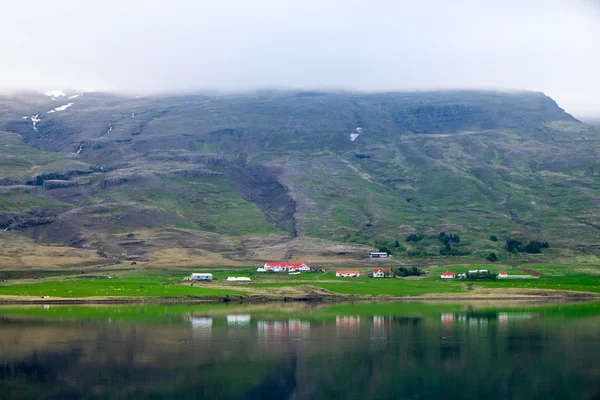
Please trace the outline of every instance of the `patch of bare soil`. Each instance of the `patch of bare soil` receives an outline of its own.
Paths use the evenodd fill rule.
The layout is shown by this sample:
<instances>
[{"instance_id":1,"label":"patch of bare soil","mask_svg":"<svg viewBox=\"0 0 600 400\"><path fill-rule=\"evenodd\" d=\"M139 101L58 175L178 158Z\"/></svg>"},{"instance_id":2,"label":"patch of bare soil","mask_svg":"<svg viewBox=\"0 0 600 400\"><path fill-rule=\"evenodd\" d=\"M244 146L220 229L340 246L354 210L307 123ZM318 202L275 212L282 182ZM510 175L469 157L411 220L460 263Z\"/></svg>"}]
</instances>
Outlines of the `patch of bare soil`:
<instances>
[{"instance_id":1,"label":"patch of bare soil","mask_svg":"<svg viewBox=\"0 0 600 400\"><path fill-rule=\"evenodd\" d=\"M524 273L525 272L531 275L536 277L540 277L544 275L532 269L526 268L528 269L524 269Z\"/></svg>"}]
</instances>

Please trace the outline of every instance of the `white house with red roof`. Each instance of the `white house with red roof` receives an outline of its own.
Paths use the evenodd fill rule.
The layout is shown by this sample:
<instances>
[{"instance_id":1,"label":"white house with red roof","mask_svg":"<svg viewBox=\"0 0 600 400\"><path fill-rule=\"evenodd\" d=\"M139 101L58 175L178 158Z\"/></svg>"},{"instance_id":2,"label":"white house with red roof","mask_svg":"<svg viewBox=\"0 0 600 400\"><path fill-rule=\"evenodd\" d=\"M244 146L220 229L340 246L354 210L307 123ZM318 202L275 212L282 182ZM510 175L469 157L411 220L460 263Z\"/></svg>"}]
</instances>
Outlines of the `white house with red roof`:
<instances>
[{"instance_id":1,"label":"white house with red roof","mask_svg":"<svg viewBox=\"0 0 600 400\"><path fill-rule=\"evenodd\" d=\"M357 270L339 270L337 271L336 272L336 277L358 277L360 276L360 272Z\"/></svg>"},{"instance_id":2,"label":"white house with red roof","mask_svg":"<svg viewBox=\"0 0 600 400\"><path fill-rule=\"evenodd\" d=\"M373 278L383 278L391 276L391 270L388 268L375 268L373 272Z\"/></svg>"},{"instance_id":3,"label":"white house with red roof","mask_svg":"<svg viewBox=\"0 0 600 400\"><path fill-rule=\"evenodd\" d=\"M501 271L500 273L499 271L498 278L506 278L508 277L508 273L505 271Z\"/></svg>"},{"instance_id":4,"label":"white house with red roof","mask_svg":"<svg viewBox=\"0 0 600 400\"><path fill-rule=\"evenodd\" d=\"M265 271L282 272L306 272L310 271L310 267L306 264L302 262L266 262L263 267Z\"/></svg>"},{"instance_id":5,"label":"white house with red roof","mask_svg":"<svg viewBox=\"0 0 600 400\"><path fill-rule=\"evenodd\" d=\"M447 271L441 273L441 279L454 279L456 276L455 272Z\"/></svg>"}]
</instances>

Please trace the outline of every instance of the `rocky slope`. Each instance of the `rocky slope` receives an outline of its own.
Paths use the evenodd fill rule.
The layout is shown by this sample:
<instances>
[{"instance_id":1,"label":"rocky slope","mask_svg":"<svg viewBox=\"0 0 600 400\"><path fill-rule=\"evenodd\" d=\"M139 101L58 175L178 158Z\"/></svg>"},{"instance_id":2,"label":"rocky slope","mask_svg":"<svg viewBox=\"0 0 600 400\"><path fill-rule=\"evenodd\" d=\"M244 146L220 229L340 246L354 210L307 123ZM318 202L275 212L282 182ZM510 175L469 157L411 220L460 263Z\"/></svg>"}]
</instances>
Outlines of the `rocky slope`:
<instances>
[{"instance_id":1,"label":"rocky slope","mask_svg":"<svg viewBox=\"0 0 600 400\"><path fill-rule=\"evenodd\" d=\"M541 92L437 92L367 94L306 92L267 92L227 96L205 95L138 97L96 93L24 93L0 98L0 229L29 237L39 242L99 250L100 254L118 256L124 253L144 258L158 249L173 247L199 247L237 259L260 258L257 248L279 248L272 256L293 257L297 237L313 242L301 251L323 254L361 252L376 242L394 241L414 232L434 234L442 230L459 232L477 248L491 235L544 239L570 251L599 253L600 238L600 134L598 129L579 122ZM209 234L211 239L189 244L182 237ZM154 239L135 240L136 235L156 232ZM169 229L171 241L155 239Z\"/></svg>"}]
</instances>

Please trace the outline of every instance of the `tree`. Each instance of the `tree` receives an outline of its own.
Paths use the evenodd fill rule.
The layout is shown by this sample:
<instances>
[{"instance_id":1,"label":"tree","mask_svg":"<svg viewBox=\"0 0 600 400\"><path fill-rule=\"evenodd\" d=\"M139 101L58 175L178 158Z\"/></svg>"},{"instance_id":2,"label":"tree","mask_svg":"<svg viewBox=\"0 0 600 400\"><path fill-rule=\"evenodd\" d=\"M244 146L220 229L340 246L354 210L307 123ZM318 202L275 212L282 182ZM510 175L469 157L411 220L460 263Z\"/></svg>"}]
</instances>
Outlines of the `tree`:
<instances>
[{"instance_id":1,"label":"tree","mask_svg":"<svg viewBox=\"0 0 600 400\"><path fill-rule=\"evenodd\" d=\"M384 252L388 254L388 255L391 254L387 246L383 246L379 247L379 252Z\"/></svg>"},{"instance_id":2,"label":"tree","mask_svg":"<svg viewBox=\"0 0 600 400\"><path fill-rule=\"evenodd\" d=\"M496 242L498 241L498 239L496 235L491 235L490 238L491 241Z\"/></svg>"},{"instance_id":3,"label":"tree","mask_svg":"<svg viewBox=\"0 0 600 400\"><path fill-rule=\"evenodd\" d=\"M496 262L498 259L497 255L493 252L492 252L485 258L489 261L492 262Z\"/></svg>"},{"instance_id":4,"label":"tree","mask_svg":"<svg viewBox=\"0 0 600 400\"><path fill-rule=\"evenodd\" d=\"M528 253L533 253L538 254L536 253L541 253L542 243L538 241L532 240L524 247L524 249L523 250Z\"/></svg>"},{"instance_id":5,"label":"tree","mask_svg":"<svg viewBox=\"0 0 600 400\"><path fill-rule=\"evenodd\" d=\"M440 235L439 239L446 247L449 243L456 244L460 243L460 236L457 234L445 234L445 232L443 236Z\"/></svg>"},{"instance_id":6,"label":"tree","mask_svg":"<svg viewBox=\"0 0 600 400\"><path fill-rule=\"evenodd\" d=\"M507 251L515 254L523 251L523 244L522 240L510 238L506 239L506 243L505 247Z\"/></svg>"},{"instance_id":7,"label":"tree","mask_svg":"<svg viewBox=\"0 0 600 400\"><path fill-rule=\"evenodd\" d=\"M396 240L394 246L397 248L401 247L400 246L400 244L398 240Z\"/></svg>"}]
</instances>

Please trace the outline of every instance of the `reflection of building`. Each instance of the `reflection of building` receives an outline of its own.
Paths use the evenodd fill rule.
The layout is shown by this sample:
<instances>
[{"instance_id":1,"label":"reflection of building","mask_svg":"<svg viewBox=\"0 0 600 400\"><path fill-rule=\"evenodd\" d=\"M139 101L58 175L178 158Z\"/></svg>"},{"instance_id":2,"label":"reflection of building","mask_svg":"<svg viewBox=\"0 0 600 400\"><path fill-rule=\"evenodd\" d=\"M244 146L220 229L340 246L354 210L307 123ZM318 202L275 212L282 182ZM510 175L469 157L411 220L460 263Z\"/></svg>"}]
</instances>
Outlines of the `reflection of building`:
<instances>
[{"instance_id":1,"label":"reflection of building","mask_svg":"<svg viewBox=\"0 0 600 400\"><path fill-rule=\"evenodd\" d=\"M441 320L442 324L447 325L451 325L455 323L456 321L455 314L453 313L442 313L441 316Z\"/></svg>"},{"instance_id":2,"label":"reflection of building","mask_svg":"<svg viewBox=\"0 0 600 400\"><path fill-rule=\"evenodd\" d=\"M539 314L525 313L514 313L502 312L498 314L498 320L500 324L507 324L509 320L519 320L530 319L535 317Z\"/></svg>"},{"instance_id":3,"label":"reflection of building","mask_svg":"<svg viewBox=\"0 0 600 400\"><path fill-rule=\"evenodd\" d=\"M289 336L293 338L304 338L310 335L310 322L302 322L299 320L289 320L288 324L288 328Z\"/></svg>"},{"instance_id":4,"label":"reflection of building","mask_svg":"<svg viewBox=\"0 0 600 400\"><path fill-rule=\"evenodd\" d=\"M500 324L507 324L508 322L508 313L504 312L498 314L498 320Z\"/></svg>"},{"instance_id":5,"label":"reflection of building","mask_svg":"<svg viewBox=\"0 0 600 400\"><path fill-rule=\"evenodd\" d=\"M310 322L303 322L299 320L291 320L287 321L258 321L257 324L258 336L266 339L281 338L305 338L309 336L310 332Z\"/></svg>"},{"instance_id":6,"label":"reflection of building","mask_svg":"<svg viewBox=\"0 0 600 400\"><path fill-rule=\"evenodd\" d=\"M358 316L337 316L336 319L336 327L339 329L347 329L352 330L357 329L360 325L360 317Z\"/></svg>"},{"instance_id":7,"label":"reflection of building","mask_svg":"<svg viewBox=\"0 0 600 400\"><path fill-rule=\"evenodd\" d=\"M227 324L230 325L238 325L236 326L244 325L248 325L250 324L251 316L249 315L227 315Z\"/></svg>"},{"instance_id":8,"label":"reflection of building","mask_svg":"<svg viewBox=\"0 0 600 400\"><path fill-rule=\"evenodd\" d=\"M382 316L373 316L373 322L372 337L379 338L387 338L388 334L388 331L390 327L390 319Z\"/></svg>"},{"instance_id":9,"label":"reflection of building","mask_svg":"<svg viewBox=\"0 0 600 400\"><path fill-rule=\"evenodd\" d=\"M207 337L212 337L212 325L213 321L212 317L195 317L192 315L185 315L184 319L191 324L192 328L193 328L194 336Z\"/></svg>"}]
</instances>

